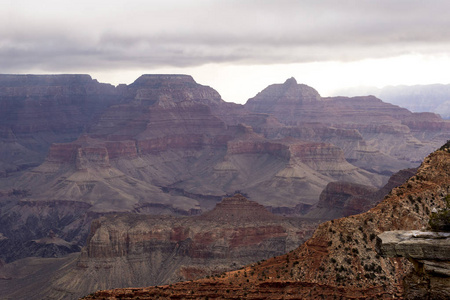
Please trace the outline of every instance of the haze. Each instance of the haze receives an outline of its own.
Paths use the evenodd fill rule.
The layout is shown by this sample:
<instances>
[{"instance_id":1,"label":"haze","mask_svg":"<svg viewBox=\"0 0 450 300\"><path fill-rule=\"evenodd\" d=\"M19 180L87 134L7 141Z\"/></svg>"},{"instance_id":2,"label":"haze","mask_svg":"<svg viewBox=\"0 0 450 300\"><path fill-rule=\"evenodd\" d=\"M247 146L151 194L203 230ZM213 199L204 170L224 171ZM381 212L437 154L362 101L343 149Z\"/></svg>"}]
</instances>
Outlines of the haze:
<instances>
[{"instance_id":1,"label":"haze","mask_svg":"<svg viewBox=\"0 0 450 300\"><path fill-rule=\"evenodd\" d=\"M173 0L155 1L56 1L2 0L0 15L0 65L2 73L86 73L101 81L115 84L130 83L143 73L182 73L192 75L199 83L212 86L228 101L243 103L269 84L281 82L292 76L300 82L313 86L324 96L332 94L334 90L361 85L382 87L386 85L450 83L446 70L450 69L449 41L450 43L450 1L389 0L373 1L362 0L354 1L266 1L262 0L242 1Z\"/></svg>"}]
</instances>

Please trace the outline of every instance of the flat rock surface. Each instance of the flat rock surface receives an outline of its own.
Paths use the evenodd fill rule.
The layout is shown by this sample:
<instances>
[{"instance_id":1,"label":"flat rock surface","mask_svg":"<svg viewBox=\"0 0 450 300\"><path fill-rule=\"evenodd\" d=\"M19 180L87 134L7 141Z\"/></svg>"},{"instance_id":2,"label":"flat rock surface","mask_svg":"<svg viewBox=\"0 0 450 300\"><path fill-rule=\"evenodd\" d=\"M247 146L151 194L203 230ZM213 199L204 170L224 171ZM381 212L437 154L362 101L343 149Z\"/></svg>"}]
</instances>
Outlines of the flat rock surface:
<instances>
[{"instance_id":1,"label":"flat rock surface","mask_svg":"<svg viewBox=\"0 0 450 300\"><path fill-rule=\"evenodd\" d=\"M416 230L408 231L398 230L400 231L390 231L384 232L379 235L378 236L381 242L380 249L384 256L389 257L399 257L412 258L420 260L450 260L450 233L436 232L425 232Z\"/></svg>"}]
</instances>

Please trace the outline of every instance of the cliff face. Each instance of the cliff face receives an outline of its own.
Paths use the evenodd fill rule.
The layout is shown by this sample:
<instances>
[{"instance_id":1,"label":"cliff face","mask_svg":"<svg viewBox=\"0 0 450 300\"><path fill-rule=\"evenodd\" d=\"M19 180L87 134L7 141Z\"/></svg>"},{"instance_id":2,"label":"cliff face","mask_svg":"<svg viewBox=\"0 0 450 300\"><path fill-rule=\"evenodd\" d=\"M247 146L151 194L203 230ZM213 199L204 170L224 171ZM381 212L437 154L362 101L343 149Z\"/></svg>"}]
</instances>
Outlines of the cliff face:
<instances>
[{"instance_id":1,"label":"cliff face","mask_svg":"<svg viewBox=\"0 0 450 300\"><path fill-rule=\"evenodd\" d=\"M6 176L10 173L37 165L42 162L51 143L58 142L65 142L76 139L83 130L91 125L98 116L109 106L119 101L119 94L113 86L99 83L88 75L0 75L0 140L2 144L0 152L0 173Z\"/></svg>"},{"instance_id":2,"label":"cliff face","mask_svg":"<svg viewBox=\"0 0 450 300\"><path fill-rule=\"evenodd\" d=\"M148 101L156 103L163 106L186 101L191 101L202 104L216 105L223 103L220 95L213 89L207 86L203 86L196 83L192 77L188 75L161 75L147 74L140 77L128 87L128 93L132 95L135 102L144 102Z\"/></svg>"},{"instance_id":3,"label":"cliff face","mask_svg":"<svg viewBox=\"0 0 450 300\"><path fill-rule=\"evenodd\" d=\"M404 278L412 269L412 264L404 258L383 258L376 251L377 234L389 230L416 230L425 226L432 208L441 208L445 206L444 199L450 191L450 152L439 150L429 155L422 164L415 175L402 185L396 188L377 206L365 213L324 223L320 225L311 238L298 248L288 254L226 274L221 277L177 284L171 287L151 288L128 290L123 289L99 292L90 298L125 295L131 298L138 296L170 298L173 293L179 297L190 295L194 297L217 297L221 298L234 297L290 297L294 295L301 298L331 298L335 297L382 298L403 297L405 292L403 282Z\"/></svg>"},{"instance_id":4,"label":"cliff face","mask_svg":"<svg viewBox=\"0 0 450 300\"><path fill-rule=\"evenodd\" d=\"M353 182L344 182L342 181L330 182L320 195L319 201L316 205L307 215L311 217L326 219L331 219L344 217L364 212L375 206L378 203L393 189L401 185L415 174L418 169L404 169L392 175L386 184L381 189L376 189L371 186L357 184Z\"/></svg>"},{"instance_id":5,"label":"cliff face","mask_svg":"<svg viewBox=\"0 0 450 300\"><path fill-rule=\"evenodd\" d=\"M271 85L253 98L249 99L245 106L249 110L253 112L271 114L284 124L293 127L303 127L309 129L309 136L315 130L313 139L331 142L344 149L346 158L351 159L352 163L363 168L370 168L370 160L379 164L383 156L386 163L389 157L402 161L417 162L448 139L448 130L450 123L433 114L426 114L412 113L403 108L385 103L373 96L348 98L344 97L321 98L319 94L312 88L296 83L294 79L289 79L283 84ZM361 136L359 141L354 141L350 145L346 139L335 140L330 138L331 129L341 129L340 136L346 131L356 130ZM291 129L291 134L304 135L306 130L301 131ZM407 153L411 146L414 147L414 153ZM317 130L318 124L322 124L322 132ZM283 130L277 130L278 135L283 134ZM438 136L439 142L431 141ZM404 163L402 168L411 167ZM385 165L385 170L389 170L389 166ZM443 135L447 137L442 140ZM399 164L398 160L395 164Z\"/></svg>"},{"instance_id":6,"label":"cliff face","mask_svg":"<svg viewBox=\"0 0 450 300\"><path fill-rule=\"evenodd\" d=\"M213 89L196 83L189 75L143 75L132 84L115 87L98 83L85 75L29 76L3 76L1 107L5 108L0 129L0 154L6 161L0 162L1 176L7 176L0 180L0 204L1 236L9 242L0 245L0 256L16 251L14 244L44 239L51 229L60 239L83 246L92 219L108 214L130 212L138 214L194 215L211 210L222 196L239 190L276 212L302 214L318 201L320 194L329 182L344 181L379 187L383 185L394 171L409 166L423 157L436 144L448 137L447 123L430 116L417 116L418 120L428 120L419 126L407 127L416 115L372 97L342 98L322 98L312 88L297 84L293 78L281 85L271 86L244 106L223 102Z\"/></svg>"},{"instance_id":7,"label":"cliff face","mask_svg":"<svg viewBox=\"0 0 450 300\"><path fill-rule=\"evenodd\" d=\"M26 286L21 296L36 298L46 296L55 299L74 299L99 289L128 286L158 285L216 275L228 270L238 268L246 264L281 254L296 248L312 233L316 224L309 222L275 216L269 212L261 205L237 194L232 197L225 198L211 211L200 216L178 218L123 214L103 217L92 222L90 233L86 244L76 262L68 262L70 266L57 269L50 276L49 280L52 284L37 288L31 294ZM20 279L16 276L9 275L14 284ZM4 291L6 296L12 293L11 289Z\"/></svg>"},{"instance_id":8,"label":"cliff face","mask_svg":"<svg viewBox=\"0 0 450 300\"><path fill-rule=\"evenodd\" d=\"M369 196L377 190L373 187L346 182L330 182L320 195L319 201L317 204L317 210L324 211L321 215L325 215L332 219L355 214L367 211L371 203ZM316 215L319 214L316 210L315 214L312 212L310 213Z\"/></svg>"},{"instance_id":9,"label":"cliff face","mask_svg":"<svg viewBox=\"0 0 450 300\"><path fill-rule=\"evenodd\" d=\"M407 299L446 299L450 297L450 233L438 232L410 231L401 231L391 231L385 232L379 235L378 244L381 253L386 257L403 257L408 259L414 264L414 271L412 271L405 277L405 294Z\"/></svg>"}]
</instances>

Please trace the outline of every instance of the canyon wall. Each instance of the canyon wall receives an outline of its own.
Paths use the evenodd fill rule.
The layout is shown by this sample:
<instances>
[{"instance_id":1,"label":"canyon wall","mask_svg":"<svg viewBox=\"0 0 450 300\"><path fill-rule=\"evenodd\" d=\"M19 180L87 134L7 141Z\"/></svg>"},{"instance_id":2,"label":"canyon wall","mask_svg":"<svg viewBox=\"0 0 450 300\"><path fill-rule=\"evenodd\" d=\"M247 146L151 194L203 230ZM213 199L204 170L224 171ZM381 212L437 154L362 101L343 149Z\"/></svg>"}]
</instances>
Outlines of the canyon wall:
<instances>
[{"instance_id":1,"label":"canyon wall","mask_svg":"<svg viewBox=\"0 0 450 300\"><path fill-rule=\"evenodd\" d=\"M130 85L113 86L99 83L86 75L1 75L0 80L0 157L0 210L1 230L0 257L10 263L29 254L43 256L43 249L55 246L52 255L59 256L84 246L92 220L102 216L126 213L145 215L191 216L210 211L223 196L239 191L275 212L300 217L318 203L320 195L329 183L338 181L367 186L369 190L382 187L394 172L407 167L413 167L441 143L450 138L449 123L432 114L414 114L405 109L387 104L374 97L322 98L313 88L299 84L293 79L269 87L243 105L225 103L214 89L197 83L188 75L143 75ZM42 241L19 255L9 255L24 244ZM367 207L354 202L349 207Z\"/></svg>"},{"instance_id":2,"label":"canyon wall","mask_svg":"<svg viewBox=\"0 0 450 300\"><path fill-rule=\"evenodd\" d=\"M203 297L228 298L236 297L283 298L298 298L311 299L320 298L331 299L335 297L367 299L386 299L406 297L404 279L413 269L413 264L404 258L394 257L384 258L378 253L377 235L388 230L417 230L426 226L431 210L446 207L445 199L450 191L450 145L448 144L439 150L429 155L424 161L414 176L409 179L402 185L392 190L381 203L367 212L357 215L330 221L321 224L310 239L296 249L282 256L276 257L223 275L191 282L185 282L170 286L100 291L85 299L98 299L102 297L119 297L125 295L131 299L139 297L158 297L162 299L190 297L198 298Z\"/></svg>"},{"instance_id":3,"label":"canyon wall","mask_svg":"<svg viewBox=\"0 0 450 300\"><path fill-rule=\"evenodd\" d=\"M105 216L93 221L86 245L77 257L69 256L65 261L65 265L54 269L47 280L52 284L36 287L25 286L19 291L13 287L23 280L33 280L36 275L30 271L26 276L10 273L11 263L0 269L0 290L3 294L30 299L40 299L45 296L54 299L75 299L100 289L129 286L159 285L219 275L226 271L241 267L247 264L279 255L296 248L310 236L317 223L276 216L266 210L263 206L236 193L233 197L225 198L212 210L200 216L182 217L137 215L127 213ZM9 280L9 287L2 284L1 275ZM24 263L29 267L26 260L21 260L14 263L20 266Z\"/></svg>"}]
</instances>

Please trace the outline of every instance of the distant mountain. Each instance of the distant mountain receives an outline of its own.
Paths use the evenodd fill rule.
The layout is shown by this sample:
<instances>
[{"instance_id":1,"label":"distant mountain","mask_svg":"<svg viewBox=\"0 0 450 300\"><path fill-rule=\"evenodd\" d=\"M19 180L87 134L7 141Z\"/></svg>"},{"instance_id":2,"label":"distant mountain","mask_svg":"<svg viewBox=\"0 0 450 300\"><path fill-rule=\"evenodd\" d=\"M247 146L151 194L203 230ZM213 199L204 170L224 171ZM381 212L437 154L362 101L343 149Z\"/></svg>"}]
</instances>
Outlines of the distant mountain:
<instances>
[{"instance_id":1,"label":"distant mountain","mask_svg":"<svg viewBox=\"0 0 450 300\"><path fill-rule=\"evenodd\" d=\"M386 102L394 104L408 109L413 112L431 112L439 114L443 119L450 119L450 85L436 84L430 85L418 85L408 86L404 85L396 86L388 86L383 88L369 87L358 87L338 90L333 94L340 95L350 96L363 95L373 95L381 99Z\"/></svg>"}]
</instances>

